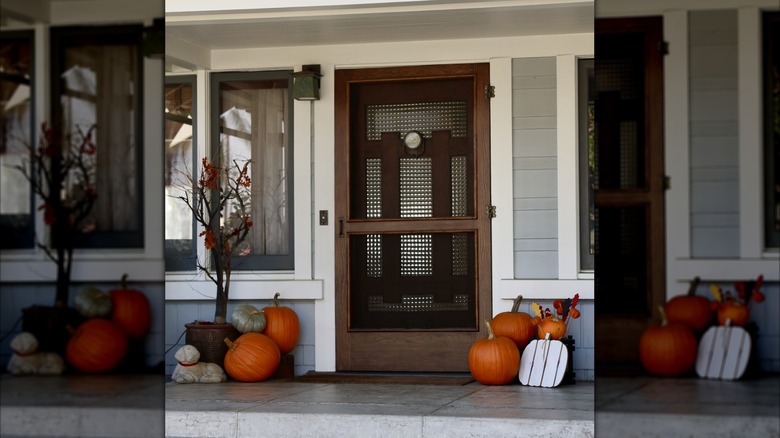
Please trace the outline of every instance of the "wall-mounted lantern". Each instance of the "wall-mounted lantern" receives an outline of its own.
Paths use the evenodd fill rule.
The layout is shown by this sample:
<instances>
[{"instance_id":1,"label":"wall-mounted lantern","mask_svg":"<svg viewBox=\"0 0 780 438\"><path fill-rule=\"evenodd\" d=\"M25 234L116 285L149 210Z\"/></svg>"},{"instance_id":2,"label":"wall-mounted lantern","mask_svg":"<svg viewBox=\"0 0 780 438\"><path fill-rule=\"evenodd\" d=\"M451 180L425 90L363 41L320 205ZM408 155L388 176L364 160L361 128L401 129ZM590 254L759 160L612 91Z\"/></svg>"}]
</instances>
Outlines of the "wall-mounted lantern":
<instances>
[{"instance_id":1,"label":"wall-mounted lantern","mask_svg":"<svg viewBox=\"0 0 780 438\"><path fill-rule=\"evenodd\" d=\"M320 79L322 76L320 73L320 65L302 65L302 71L293 73L294 80L293 91L293 98L300 101L312 101L319 100Z\"/></svg>"}]
</instances>

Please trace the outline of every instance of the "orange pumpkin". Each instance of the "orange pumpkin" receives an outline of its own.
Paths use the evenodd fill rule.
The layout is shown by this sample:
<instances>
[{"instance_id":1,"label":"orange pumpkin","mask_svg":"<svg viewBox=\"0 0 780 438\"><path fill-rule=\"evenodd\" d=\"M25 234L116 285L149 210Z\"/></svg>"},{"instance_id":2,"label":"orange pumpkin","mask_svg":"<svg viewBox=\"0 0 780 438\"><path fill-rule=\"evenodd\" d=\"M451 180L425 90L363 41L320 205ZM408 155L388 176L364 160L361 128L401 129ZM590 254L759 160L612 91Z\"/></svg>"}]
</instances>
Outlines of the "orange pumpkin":
<instances>
[{"instance_id":1,"label":"orange pumpkin","mask_svg":"<svg viewBox=\"0 0 780 438\"><path fill-rule=\"evenodd\" d=\"M469 369L473 377L480 383L484 385L503 385L517 379L520 365L520 353L515 343L509 337L495 336L490 321L485 321L488 331L488 337L475 341L470 348L468 359Z\"/></svg>"},{"instance_id":2,"label":"orange pumpkin","mask_svg":"<svg viewBox=\"0 0 780 438\"><path fill-rule=\"evenodd\" d=\"M688 291L686 295L678 295L669 300L664 306L664 311L669 322L678 322L686 325L691 328L694 332L701 333L712 323L713 317L713 313L711 301L706 297L695 294L699 281L699 277L695 277L691 283Z\"/></svg>"},{"instance_id":3,"label":"orange pumpkin","mask_svg":"<svg viewBox=\"0 0 780 438\"><path fill-rule=\"evenodd\" d=\"M566 334L567 328L566 323L562 320L554 316L549 316L551 317L542 318L537 328L537 332L539 339L545 339L548 332L551 340L560 340Z\"/></svg>"},{"instance_id":4,"label":"orange pumpkin","mask_svg":"<svg viewBox=\"0 0 780 438\"><path fill-rule=\"evenodd\" d=\"M151 326L151 309L150 304L145 294L139 290L127 288L126 282L127 278L127 274L123 274L121 281L121 285L119 289L114 289L109 292L112 302L112 309L111 320L115 322L127 335L131 339L137 340L141 339L147 335Z\"/></svg>"},{"instance_id":5,"label":"orange pumpkin","mask_svg":"<svg viewBox=\"0 0 780 438\"><path fill-rule=\"evenodd\" d=\"M279 365L281 357L280 351L275 342L265 335L255 332L248 332L238 337L235 341L225 338L225 342L228 346L228 350L225 356L224 363L225 372L237 381L246 382L257 382L266 380L275 372Z\"/></svg>"},{"instance_id":6,"label":"orange pumpkin","mask_svg":"<svg viewBox=\"0 0 780 438\"><path fill-rule=\"evenodd\" d=\"M110 371L118 365L126 355L128 348L128 340L121 328L111 321L103 319L93 319L85 322L78 327L69 340L66 347L66 360L77 370L88 373L101 373Z\"/></svg>"},{"instance_id":7,"label":"orange pumpkin","mask_svg":"<svg viewBox=\"0 0 780 438\"><path fill-rule=\"evenodd\" d=\"M726 321L730 318L732 326L742 326L748 322L750 315L750 311L748 307L740 302L735 300L727 300L719 306L717 314L718 324L721 325L726 325Z\"/></svg>"},{"instance_id":8,"label":"orange pumpkin","mask_svg":"<svg viewBox=\"0 0 780 438\"><path fill-rule=\"evenodd\" d=\"M647 328L640 338L639 346L640 360L644 368L651 374L670 377L681 375L690 370L695 363L698 349L696 339L690 328L682 323L668 322L662 307L660 309L662 320L661 325Z\"/></svg>"},{"instance_id":9,"label":"orange pumpkin","mask_svg":"<svg viewBox=\"0 0 780 438\"><path fill-rule=\"evenodd\" d=\"M493 318L491 325L495 336L502 336L510 338L517 346L521 352L535 335L535 331L536 321L528 314L517 311L522 300L522 295L519 295L514 301L511 311L500 313Z\"/></svg>"},{"instance_id":10,"label":"orange pumpkin","mask_svg":"<svg viewBox=\"0 0 780 438\"><path fill-rule=\"evenodd\" d=\"M266 319L266 326L261 333L272 339L278 346L281 354L285 354L293 350L297 344L300 333L300 323L297 315L290 307L280 307L278 301L280 293L276 293L273 299L273 305L262 309Z\"/></svg>"}]
</instances>

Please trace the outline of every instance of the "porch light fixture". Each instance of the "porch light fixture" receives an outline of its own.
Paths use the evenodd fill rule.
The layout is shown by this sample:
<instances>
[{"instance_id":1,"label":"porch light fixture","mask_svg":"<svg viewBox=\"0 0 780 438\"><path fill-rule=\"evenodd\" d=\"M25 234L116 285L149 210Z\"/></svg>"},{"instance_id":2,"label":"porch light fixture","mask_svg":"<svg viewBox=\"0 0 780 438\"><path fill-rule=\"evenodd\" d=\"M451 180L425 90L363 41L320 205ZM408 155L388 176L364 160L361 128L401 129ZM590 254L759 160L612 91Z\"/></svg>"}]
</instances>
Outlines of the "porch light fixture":
<instances>
[{"instance_id":1,"label":"porch light fixture","mask_svg":"<svg viewBox=\"0 0 780 438\"><path fill-rule=\"evenodd\" d=\"M302 71L293 73L294 80L293 91L293 98L300 101L314 101L319 100L320 79L322 76L320 73L320 65L302 65Z\"/></svg>"}]
</instances>

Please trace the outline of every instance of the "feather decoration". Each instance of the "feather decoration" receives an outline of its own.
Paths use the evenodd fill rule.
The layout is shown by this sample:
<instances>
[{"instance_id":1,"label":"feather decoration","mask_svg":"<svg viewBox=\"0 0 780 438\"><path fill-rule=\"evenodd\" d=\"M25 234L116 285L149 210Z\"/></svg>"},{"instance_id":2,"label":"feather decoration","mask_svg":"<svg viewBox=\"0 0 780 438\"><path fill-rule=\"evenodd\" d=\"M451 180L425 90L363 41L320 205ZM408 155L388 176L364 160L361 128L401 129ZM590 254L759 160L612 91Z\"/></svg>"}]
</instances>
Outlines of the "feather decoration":
<instances>
[{"instance_id":1,"label":"feather decoration","mask_svg":"<svg viewBox=\"0 0 780 438\"><path fill-rule=\"evenodd\" d=\"M543 318L542 308L541 307L538 303L534 302L531 303L531 308L534 313L537 317Z\"/></svg>"},{"instance_id":2,"label":"feather decoration","mask_svg":"<svg viewBox=\"0 0 780 438\"><path fill-rule=\"evenodd\" d=\"M720 288L715 284L711 284L710 287L710 293L716 301L721 302L723 301L722 293Z\"/></svg>"}]
</instances>

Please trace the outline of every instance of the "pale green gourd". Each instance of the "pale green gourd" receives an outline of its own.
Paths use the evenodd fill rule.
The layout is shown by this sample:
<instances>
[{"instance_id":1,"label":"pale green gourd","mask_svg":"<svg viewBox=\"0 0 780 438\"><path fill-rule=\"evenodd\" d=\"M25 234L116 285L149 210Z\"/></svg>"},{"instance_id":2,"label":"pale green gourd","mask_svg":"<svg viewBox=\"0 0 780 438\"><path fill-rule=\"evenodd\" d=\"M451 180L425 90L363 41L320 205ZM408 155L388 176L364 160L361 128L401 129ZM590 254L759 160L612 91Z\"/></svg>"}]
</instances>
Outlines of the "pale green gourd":
<instances>
[{"instance_id":1,"label":"pale green gourd","mask_svg":"<svg viewBox=\"0 0 780 438\"><path fill-rule=\"evenodd\" d=\"M112 301L111 296L96 287L91 286L81 289L74 298L74 308L83 316L87 318L106 317L110 315L112 310Z\"/></svg>"},{"instance_id":2,"label":"pale green gourd","mask_svg":"<svg viewBox=\"0 0 780 438\"><path fill-rule=\"evenodd\" d=\"M263 312L250 304L239 304L234 310L232 314L232 325L241 333L256 332L260 333L266 328L266 318Z\"/></svg>"}]
</instances>

